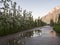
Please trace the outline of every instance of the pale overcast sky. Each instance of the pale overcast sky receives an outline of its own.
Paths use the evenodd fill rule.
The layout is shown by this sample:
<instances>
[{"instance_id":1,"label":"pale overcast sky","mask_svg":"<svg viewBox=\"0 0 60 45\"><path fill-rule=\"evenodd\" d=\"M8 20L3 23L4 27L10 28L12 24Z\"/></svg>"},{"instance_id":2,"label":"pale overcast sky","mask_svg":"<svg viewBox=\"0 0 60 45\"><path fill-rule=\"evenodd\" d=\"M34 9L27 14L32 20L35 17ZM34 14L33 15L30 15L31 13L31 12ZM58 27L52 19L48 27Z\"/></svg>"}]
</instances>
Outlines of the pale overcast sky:
<instances>
[{"instance_id":1,"label":"pale overcast sky","mask_svg":"<svg viewBox=\"0 0 60 45\"><path fill-rule=\"evenodd\" d=\"M43 16L53 8L60 5L60 0L13 0L11 1L16 1L18 6L19 5L20 5L22 9L26 9L28 11L32 11L33 17L36 18L39 16L42 17Z\"/></svg>"}]
</instances>

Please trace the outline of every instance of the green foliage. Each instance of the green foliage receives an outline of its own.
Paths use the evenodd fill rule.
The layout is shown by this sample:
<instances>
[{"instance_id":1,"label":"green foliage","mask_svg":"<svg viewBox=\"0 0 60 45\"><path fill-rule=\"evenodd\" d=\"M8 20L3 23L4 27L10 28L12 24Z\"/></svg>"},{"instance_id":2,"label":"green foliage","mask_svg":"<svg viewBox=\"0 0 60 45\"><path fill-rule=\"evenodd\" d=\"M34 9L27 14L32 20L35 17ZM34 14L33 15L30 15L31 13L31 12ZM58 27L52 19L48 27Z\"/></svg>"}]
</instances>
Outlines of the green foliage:
<instances>
[{"instance_id":1,"label":"green foliage","mask_svg":"<svg viewBox=\"0 0 60 45\"><path fill-rule=\"evenodd\" d=\"M50 23L51 26L55 25L54 24L53 20L51 20Z\"/></svg>"},{"instance_id":2,"label":"green foliage","mask_svg":"<svg viewBox=\"0 0 60 45\"><path fill-rule=\"evenodd\" d=\"M56 24L53 28L57 33L60 33L60 24Z\"/></svg>"},{"instance_id":3,"label":"green foliage","mask_svg":"<svg viewBox=\"0 0 60 45\"><path fill-rule=\"evenodd\" d=\"M6 15L0 15L0 36L3 35L5 35L15 33L21 31L22 31L36 27L41 26L45 25L44 24L41 20L38 20L34 21L32 16L30 17L27 18L29 19L24 19L28 17L23 18L23 16L19 16L19 15L13 17L9 15L4 16Z\"/></svg>"},{"instance_id":4,"label":"green foliage","mask_svg":"<svg viewBox=\"0 0 60 45\"><path fill-rule=\"evenodd\" d=\"M46 23L45 23L39 19L37 19L37 21L36 19L34 23L35 27L38 27L46 25Z\"/></svg>"},{"instance_id":5,"label":"green foliage","mask_svg":"<svg viewBox=\"0 0 60 45\"><path fill-rule=\"evenodd\" d=\"M31 11L28 12L25 9L21 15L22 10L19 9L18 10L16 9L16 2L14 2L12 9L7 10L9 11L9 13L6 12L0 12L0 36L7 35L9 34L15 33L20 31L24 31L24 30L31 29L31 28L38 27L38 26L42 26L46 24L39 19L35 20L35 21L33 20L32 12ZM14 12L12 13L11 10ZM4 9L4 11L7 11ZM12 10L13 9L13 10ZM16 13L17 12L17 13Z\"/></svg>"},{"instance_id":6,"label":"green foliage","mask_svg":"<svg viewBox=\"0 0 60 45\"><path fill-rule=\"evenodd\" d=\"M58 24L60 24L60 13L58 19Z\"/></svg>"},{"instance_id":7,"label":"green foliage","mask_svg":"<svg viewBox=\"0 0 60 45\"><path fill-rule=\"evenodd\" d=\"M58 33L60 33L60 15L59 13L58 21L53 27L54 30Z\"/></svg>"}]
</instances>

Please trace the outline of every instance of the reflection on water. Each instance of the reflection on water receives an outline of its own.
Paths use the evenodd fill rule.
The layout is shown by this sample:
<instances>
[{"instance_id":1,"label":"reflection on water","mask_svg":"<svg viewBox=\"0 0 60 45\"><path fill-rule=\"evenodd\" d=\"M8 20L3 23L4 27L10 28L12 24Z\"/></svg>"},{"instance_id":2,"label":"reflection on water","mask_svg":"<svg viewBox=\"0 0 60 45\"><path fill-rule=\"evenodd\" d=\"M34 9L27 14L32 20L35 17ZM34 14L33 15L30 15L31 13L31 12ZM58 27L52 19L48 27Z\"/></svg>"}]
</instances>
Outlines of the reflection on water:
<instances>
[{"instance_id":1,"label":"reflection on water","mask_svg":"<svg viewBox=\"0 0 60 45\"><path fill-rule=\"evenodd\" d=\"M39 36L41 35L41 30L32 30L34 31L23 32L25 33L20 33L17 39L8 40L7 43L8 41L8 45L24 45L26 43L22 40L25 38L29 38Z\"/></svg>"},{"instance_id":2,"label":"reflection on water","mask_svg":"<svg viewBox=\"0 0 60 45\"><path fill-rule=\"evenodd\" d=\"M20 38L16 39L8 40L7 44L8 42L8 45L24 45L25 44L23 40L22 42L22 39L18 39Z\"/></svg>"},{"instance_id":3,"label":"reflection on water","mask_svg":"<svg viewBox=\"0 0 60 45\"><path fill-rule=\"evenodd\" d=\"M41 30L32 30L34 31L30 31L19 34L19 36L23 38L33 37L36 36L34 37L41 35Z\"/></svg>"},{"instance_id":4,"label":"reflection on water","mask_svg":"<svg viewBox=\"0 0 60 45\"><path fill-rule=\"evenodd\" d=\"M56 37L56 32L54 31L50 31L49 35L50 33L50 37Z\"/></svg>"},{"instance_id":5,"label":"reflection on water","mask_svg":"<svg viewBox=\"0 0 60 45\"><path fill-rule=\"evenodd\" d=\"M42 29L38 28L32 30L26 31L12 35L9 36L8 34L7 38L5 37L1 38L0 36L0 45L60 45L60 35L57 35L55 31L53 31L53 30L50 26L46 26L44 27L40 28Z\"/></svg>"}]
</instances>

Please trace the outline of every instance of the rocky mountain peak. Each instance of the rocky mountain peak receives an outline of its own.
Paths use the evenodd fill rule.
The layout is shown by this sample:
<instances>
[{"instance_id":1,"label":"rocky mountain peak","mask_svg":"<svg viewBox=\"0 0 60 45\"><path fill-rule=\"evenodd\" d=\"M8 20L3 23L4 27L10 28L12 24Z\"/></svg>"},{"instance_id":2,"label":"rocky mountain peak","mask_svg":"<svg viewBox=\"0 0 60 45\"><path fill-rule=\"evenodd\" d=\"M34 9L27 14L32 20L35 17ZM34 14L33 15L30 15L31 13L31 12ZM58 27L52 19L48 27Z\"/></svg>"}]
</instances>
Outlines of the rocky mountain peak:
<instances>
[{"instance_id":1,"label":"rocky mountain peak","mask_svg":"<svg viewBox=\"0 0 60 45\"><path fill-rule=\"evenodd\" d=\"M55 7L48 12L50 13L54 13L55 11L55 13L59 11L60 11L60 6L57 6Z\"/></svg>"}]
</instances>

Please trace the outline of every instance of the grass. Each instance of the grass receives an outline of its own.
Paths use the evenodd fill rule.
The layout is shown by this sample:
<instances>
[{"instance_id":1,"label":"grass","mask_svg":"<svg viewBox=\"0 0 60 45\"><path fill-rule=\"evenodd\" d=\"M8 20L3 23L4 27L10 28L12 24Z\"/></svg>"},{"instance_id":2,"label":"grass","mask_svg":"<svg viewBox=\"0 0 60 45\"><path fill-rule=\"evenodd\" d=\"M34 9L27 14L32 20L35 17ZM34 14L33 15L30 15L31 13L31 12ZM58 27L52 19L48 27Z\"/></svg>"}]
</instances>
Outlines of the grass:
<instances>
[{"instance_id":1,"label":"grass","mask_svg":"<svg viewBox=\"0 0 60 45\"><path fill-rule=\"evenodd\" d=\"M58 33L60 33L60 24L57 24L53 26L53 29Z\"/></svg>"}]
</instances>

